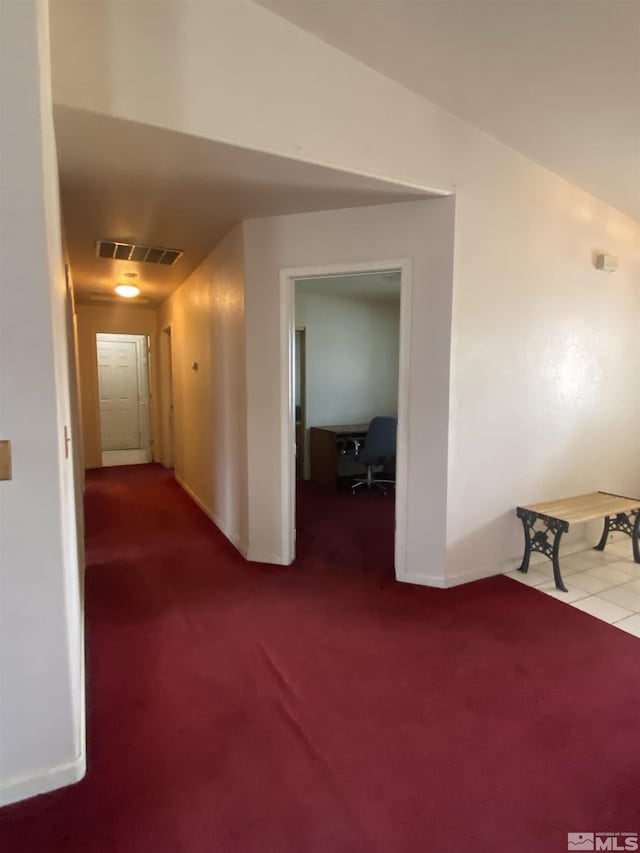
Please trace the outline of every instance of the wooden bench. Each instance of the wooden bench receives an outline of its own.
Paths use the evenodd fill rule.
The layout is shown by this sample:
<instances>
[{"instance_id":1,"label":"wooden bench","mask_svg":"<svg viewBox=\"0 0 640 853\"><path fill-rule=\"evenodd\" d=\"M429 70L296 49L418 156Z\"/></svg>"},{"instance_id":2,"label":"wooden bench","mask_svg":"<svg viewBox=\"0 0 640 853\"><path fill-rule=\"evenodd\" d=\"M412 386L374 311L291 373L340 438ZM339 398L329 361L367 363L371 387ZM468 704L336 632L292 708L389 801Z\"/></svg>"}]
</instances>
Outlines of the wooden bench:
<instances>
[{"instance_id":1,"label":"wooden bench","mask_svg":"<svg viewBox=\"0 0 640 853\"><path fill-rule=\"evenodd\" d=\"M523 522L525 541L525 553L519 571L527 573L531 552L540 552L552 560L556 587L560 590L567 592L561 576L559 561L559 548L562 535L569 530L571 524L582 523L604 517L604 528L602 536L595 549L603 552L610 531L622 531L632 538L634 561L640 564L640 499L614 495L603 492L596 492L570 498L546 502L517 508L517 515ZM553 535L553 542L548 538Z\"/></svg>"}]
</instances>

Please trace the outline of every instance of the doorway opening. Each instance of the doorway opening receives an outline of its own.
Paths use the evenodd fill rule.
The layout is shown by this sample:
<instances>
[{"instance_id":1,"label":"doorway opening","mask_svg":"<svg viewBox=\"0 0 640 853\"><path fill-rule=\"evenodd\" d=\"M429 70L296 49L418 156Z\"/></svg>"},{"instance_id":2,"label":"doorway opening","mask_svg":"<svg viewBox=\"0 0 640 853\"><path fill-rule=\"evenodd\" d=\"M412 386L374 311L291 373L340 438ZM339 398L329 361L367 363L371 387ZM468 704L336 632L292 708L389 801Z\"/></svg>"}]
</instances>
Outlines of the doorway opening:
<instances>
[{"instance_id":1,"label":"doorway opening","mask_svg":"<svg viewBox=\"0 0 640 853\"><path fill-rule=\"evenodd\" d=\"M304 545L301 537L316 529L313 513L335 514L336 535L346 547L357 546L366 551L368 539L382 546L389 571L400 575L404 552L406 488L406 413L409 316L409 262L397 261L339 269L286 270L283 280L287 293L289 336L288 423L289 505L291 560ZM380 428L385 434L373 460L368 453Z\"/></svg>"},{"instance_id":2,"label":"doorway opening","mask_svg":"<svg viewBox=\"0 0 640 853\"><path fill-rule=\"evenodd\" d=\"M107 466L149 463L152 458L152 447L149 405L150 397L149 368L149 341L147 335L136 335L97 333L96 340L98 371L99 405L102 466Z\"/></svg>"},{"instance_id":3,"label":"doorway opening","mask_svg":"<svg viewBox=\"0 0 640 853\"><path fill-rule=\"evenodd\" d=\"M166 326L161 337L160 360L162 412L162 441L163 463L166 468L173 468L175 463L175 425L174 392L173 343L171 326Z\"/></svg>"},{"instance_id":4,"label":"doorway opening","mask_svg":"<svg viewBox=\"0 0 640 853\"><path fill-rule=\"evenodd\" d=\"M297 326L295 330L294 347L294 395L295 417L295 444L296 466L296 480L301 481L305 479L306 431L307 416L306 411L306 328Z\"/></svg>"}]
</instances>

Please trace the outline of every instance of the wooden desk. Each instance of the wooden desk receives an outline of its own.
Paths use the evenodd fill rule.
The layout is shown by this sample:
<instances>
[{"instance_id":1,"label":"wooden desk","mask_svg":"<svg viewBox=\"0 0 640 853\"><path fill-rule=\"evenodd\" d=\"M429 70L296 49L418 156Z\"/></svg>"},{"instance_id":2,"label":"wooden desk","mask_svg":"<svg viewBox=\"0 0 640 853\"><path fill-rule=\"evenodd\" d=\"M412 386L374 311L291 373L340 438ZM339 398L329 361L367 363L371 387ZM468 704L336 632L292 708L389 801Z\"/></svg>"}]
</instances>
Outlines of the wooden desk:
<instances>
[{"instance_id":1,"label":"wooden desk","mask_svg":"<svg viewBox=\"0 0 640 853\"><path fill-rule=\"evenodd\" d=\"M335 488L339 477L357 476L362 473L362 465L352 458L342 455L340 448L341 439L352 437L361 440L365 438L368 430L369 424L349 424L345 425L314 426L310 428L310 477L312 481L318 484Z\"/></svg>"},{"instance_id":2,"label":"wooden desk","mask_svg":"<svg viewBox=\"0 0 640 853\"><path fill-rule=\"evenodd\" d=\"M525 538L525 551L522 564L518 569L524 573L528 571L530 555L532 551L540 552L552 560L556 586L559 590L568 591L562 580L559 563L559 548L562 535L569 530L570 524L581 523L604 517L604 531L596 550L604 550L609 532L618 530L625 533L632 538L634 561L640 564L640 499L614 495L602 492L596 492L570 498L551 501L517 508L517 516L522 520ZM540 529L535 529L536 522L541 524ZM548 541L550 533L554 537L552 542Z\"/></svg>"}]
</instances>

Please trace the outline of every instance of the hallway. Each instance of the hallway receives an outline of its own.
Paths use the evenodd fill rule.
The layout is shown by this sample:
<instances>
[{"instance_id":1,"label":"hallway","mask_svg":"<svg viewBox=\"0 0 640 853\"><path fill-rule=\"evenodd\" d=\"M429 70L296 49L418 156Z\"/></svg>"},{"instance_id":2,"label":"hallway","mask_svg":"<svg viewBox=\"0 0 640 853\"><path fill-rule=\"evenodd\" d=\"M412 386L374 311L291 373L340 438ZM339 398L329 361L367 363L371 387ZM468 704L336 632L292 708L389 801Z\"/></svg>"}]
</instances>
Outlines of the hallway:
<instances>
[{"instance_id":1,"label":"hallway","mask_svg":"<svg viewBox=\"0 0 640 853\"><path fill-rule=\"evenodd\" d=\"M92 471L87 482L87 588L88 776L78 785L0 810L0 849L5 853L109 853L439 853L565 850L567 830L635 830L638 826L637 711L640 699L639 640L502 576L446 591L396 584L391 571L392 537L389 506L380 495L341 495L332 503L319 491L301 495L298 562L288 569L246 563L159 465Z\"/></svg>"}]
</instances>

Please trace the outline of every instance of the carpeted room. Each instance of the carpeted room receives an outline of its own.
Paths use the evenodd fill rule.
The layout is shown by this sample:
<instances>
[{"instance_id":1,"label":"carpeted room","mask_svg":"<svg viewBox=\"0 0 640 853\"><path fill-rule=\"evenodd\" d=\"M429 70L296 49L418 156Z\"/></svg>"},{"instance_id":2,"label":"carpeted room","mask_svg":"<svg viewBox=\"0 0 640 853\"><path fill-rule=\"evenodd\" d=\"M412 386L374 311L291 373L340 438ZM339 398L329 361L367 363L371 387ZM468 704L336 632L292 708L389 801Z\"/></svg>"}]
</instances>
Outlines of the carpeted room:
<instances>
[{"instance_id":1,"label":"carpeted room","mask_svg":"<svg viewBox=\"0 0 640 853\"><path fill-rule=\"evenodd\" d=\"M303 518L299 558L292 567L249 565L159 465L106 469L90 473L87 484L88 776L82 783L0 811L0 837L10 851L163 851L212 849L230 851L417 851L504 850L517 837L517 851L561 850L567 827L589 828L596 813L602 826L630 828L637 818L637 765L630 744L636 738L640 675L637 639L501 576L444 591L395 583L391 570L390 530L370 529L366 504L344 493L351 523L369 534L356 543L328 531L333 520L315 511Z\"/></svg>"},{"instance_id":2,"label":"carpeted room","mask_svg":"<svg viewBox=\"0 0 640 853\"><path fill-rule=\"evenodd\" d=\"M636 496L640 485L638 362L640 208L630 194L628 132L636 114L634 4L581 5L569 4L464 4L464 16L433 4L379 3L365 14L357 3L199 2L147 2L5 0L2 6L3 149L1 258L0 442L11 442L11 480L0 481L0 575L2 619L0 713L0 846L18 850L327 850L566 850L568 831L637 829L637 638L549 595L534 563L528 576L535 590L500 575L522 560L522 532L514 508L599 489ZM366 502L340 504L337 523L319 493L301 508L296 562L285 567L293 527L288 514L281 288L283 268L366 261L406 261L413 271L410 450L407 468L407 575L393 579L392 530ZM163 330L175 327L183 437L171 461L160 433L153 467L88 472L86 480L86 577L82 544L82 455L99 449L77 413L73 334L89 313L101 316L124 264L97 269L96 239L123 238L182 249L198 278L187 294L169 295L169 275L139 267L142 300L126 316L150 319L151 364L163 364ZM628 537L581 569L564 553L565 583L596 597L601 575L634 584ZM160 465L168 463L217 520L218 529ZM409 204L442 214L421 220L407 243ZM439 104L433 87L440 82L463 102ZM161 381L153 392L157 423L165 418ZM602 253L619 258L616 273L596 267ZM396 231L373 223L386 205ZM578 530L568 549L596 544ZM355 208L377 212L354 228Z\"/></svg>"}]
</instances>

